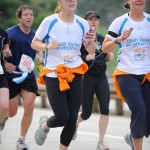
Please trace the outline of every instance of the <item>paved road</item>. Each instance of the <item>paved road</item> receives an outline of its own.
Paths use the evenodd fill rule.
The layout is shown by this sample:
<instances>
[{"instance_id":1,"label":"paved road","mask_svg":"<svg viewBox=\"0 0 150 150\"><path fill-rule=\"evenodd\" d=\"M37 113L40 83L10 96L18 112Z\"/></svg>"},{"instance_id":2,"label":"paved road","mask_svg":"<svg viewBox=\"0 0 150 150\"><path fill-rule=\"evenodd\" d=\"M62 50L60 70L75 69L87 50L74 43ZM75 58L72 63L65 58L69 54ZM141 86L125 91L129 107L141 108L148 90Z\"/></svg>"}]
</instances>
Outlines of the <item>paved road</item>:
<instances>
[{"instance_id":1,"label":"paved road","mask_svg":"<svg viewBox=\"0 0 150 150\"><path fill-rule=\"evenodd\" d=\"M90 119L80 124L78 131L78 136L76 140L72 142L69 148L69 150L95 150L96 148L98 137L98 121L99 115L97 114L93 114ZM34 135L35 131L38 127L38 123L39 117L43 115L48 115L49 117L52 113L53 112L48 109L44 109L36 108L34 112L34 116L32 124L27 136L26 140L29 146L30 150L58 150L59 140L59 136L62 128L51 129L49 134L44 145L42 146L37 146L34 140ZM129 131L128 126L129 128L129 117L125 116L120 117L111 115L106 137L106 140L110 147L110 150L130 150L130 147L124 142L123 137L124 134ZM18 114L13 118L9 119L6 125L5 129L2 134L3 136L3 142L0 146L0 150L15 150L16 141L17 141L19 134L19 128L21 118L23 111L22 107L19 107ZM144 141L143 150L150 150L150 138L146 139L144 139Z\"/></svg>"}]
</instances>

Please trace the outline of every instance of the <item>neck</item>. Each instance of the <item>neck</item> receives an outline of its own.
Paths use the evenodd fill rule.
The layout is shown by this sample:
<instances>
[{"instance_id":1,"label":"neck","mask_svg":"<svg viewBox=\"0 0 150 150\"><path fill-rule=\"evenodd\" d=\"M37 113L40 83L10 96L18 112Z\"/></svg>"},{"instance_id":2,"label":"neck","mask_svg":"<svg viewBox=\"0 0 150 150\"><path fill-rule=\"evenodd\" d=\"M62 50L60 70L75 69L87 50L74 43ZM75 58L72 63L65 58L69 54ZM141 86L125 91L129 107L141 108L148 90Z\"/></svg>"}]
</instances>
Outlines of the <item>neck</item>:
<instances>
[{"instance_id":1,"label":"neck","mask_svg":"<svg viewBox=\"0 0 150 150\"><path fill-rule=\"evenodd\" d=\"M26 34L29 34L30 32L30 27L26 27L19 23L18 25L22 32Z\"/></svg>"},{"instance_id":2,"label":"neck","mask_svg":"<svg viewBox=\"0 0 150 150\"><path fill-rule=\"evenodd\" d=\"M144 19L144 13L140 11L139 12L137 11L132 11L129 13L129 17L134 20L136 21L140 21Z\"/></svg>"},{"instance_id":3,"label":"neck","mask_svg":"<svg viewBox=\"0 0 150 150\"><path fill-rule=\"evenodd\" d=\"M64 22L68 24L72 23L74 19L74 13L66 12L60 12L59 15L60 19Z\"/></svg>"}]
</instances>

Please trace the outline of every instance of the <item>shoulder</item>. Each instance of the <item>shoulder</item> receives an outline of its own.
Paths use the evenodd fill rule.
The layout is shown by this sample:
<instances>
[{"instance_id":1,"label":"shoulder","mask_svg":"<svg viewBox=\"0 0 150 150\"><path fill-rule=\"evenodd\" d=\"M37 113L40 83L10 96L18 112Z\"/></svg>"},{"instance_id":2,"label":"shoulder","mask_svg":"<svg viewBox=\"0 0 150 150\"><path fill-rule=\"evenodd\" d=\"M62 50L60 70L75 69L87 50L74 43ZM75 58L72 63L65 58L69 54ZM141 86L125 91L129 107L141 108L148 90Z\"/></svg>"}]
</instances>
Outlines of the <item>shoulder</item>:
<instances>
[{"instance_id":1,"label":"shoulder","mask_svg":"<svg viewBox=\"0 0 150 150\"><path fill-rule=\"evenodd\" d=\"M83 25L87 25L88 24L87 20L86 20L83 18L77 15L75 15L76 20L81 22Z\"/></svg>"},{"instance_id":2,"label":"shoulder","mask_svg":"<svg viewBox=\"0 0 150 150\"><path fill-rule=\"evenodd\" d=\"M113 22L114 23L122 23L126 18L128 21L128 13L125 14L116 18Z\"/></svg>"},{"instance_id":3,"label":"shoulder","mask_svg":"<svg viewBox=\"0 0 150 150\"><path fill-rule=\"evenodd\" d=\"M145 16L148 22L150 22L150 14L144 12L144 16Z\"/></svg>"},{"instance_id":4,"label":"shoulder","mask_svg":"<svg viewBox=\"0 0 150 150\"><path fill-rule=\"evenodd\" d=\"M15 26L9 27L6 31L8 32L6 33L15 32L18 30L18 25L13 25Z\"/></svg>"},{"instance_id":5,"label":"shoulder","mask_svg":"<svg viewBox=\"0 0 150 150\"><path fill-rule=\"evenodd\" d=\"M46 18L45 17L43 21L46 22L52 22L54 20L58 20L58 14L55 14L48 16Z\"/></svg>"}]
</instances>

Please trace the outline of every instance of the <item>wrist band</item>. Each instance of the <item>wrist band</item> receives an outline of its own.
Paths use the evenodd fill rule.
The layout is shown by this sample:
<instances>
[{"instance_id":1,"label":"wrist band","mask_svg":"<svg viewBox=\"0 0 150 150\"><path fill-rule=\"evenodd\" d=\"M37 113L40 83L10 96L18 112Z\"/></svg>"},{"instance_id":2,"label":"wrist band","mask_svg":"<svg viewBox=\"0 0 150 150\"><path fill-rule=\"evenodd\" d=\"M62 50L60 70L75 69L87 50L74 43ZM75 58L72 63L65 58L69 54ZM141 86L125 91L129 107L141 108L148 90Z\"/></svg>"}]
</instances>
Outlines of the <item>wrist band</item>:
<instances>
[{"instance_id":1,"label":"wrist band","mask_svg":"<svg viewBox=\"0 0 150 150\"><path fill-rule=\"evenodd\" d=\"M48 50L47 46L49 43L45 45L45 49Z\"/></svg>"}]
</instances>

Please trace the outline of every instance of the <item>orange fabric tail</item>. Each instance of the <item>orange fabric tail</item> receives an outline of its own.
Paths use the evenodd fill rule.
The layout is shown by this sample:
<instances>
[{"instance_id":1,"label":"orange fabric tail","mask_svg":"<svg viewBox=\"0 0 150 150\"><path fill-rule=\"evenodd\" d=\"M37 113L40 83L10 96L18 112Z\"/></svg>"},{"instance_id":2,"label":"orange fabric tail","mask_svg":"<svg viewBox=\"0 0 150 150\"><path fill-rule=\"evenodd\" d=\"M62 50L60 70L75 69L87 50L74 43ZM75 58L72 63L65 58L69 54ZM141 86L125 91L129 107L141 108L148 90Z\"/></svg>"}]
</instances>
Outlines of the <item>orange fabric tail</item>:
<instances>
[{"instance_id":1,"label":"orange fabric tail","mask_svg":"<svg viewBox=\"0 0 150 150\"><path fill-rule=\"evenodd\" d=\"M120 91L118 84L117 77L119 75L123 75L128 74L128 73L121 71L117 69L114 70L116 71L114 71L112 76L113 78L114 86L116 91L118 95L121 99L122 101L126 102L125 98L123 96Z\"/></svg>"},{"instance_id":2,"label":"orange fabric tail","mask_svg":"<svg viewBox=\"0 0 150 150\"><path fill-rule=\"evenodd\" d=\"M88 67L86 63L84 61L83 64L76 68L69 68L63 64L58 65L56 69L57 70L50 70L46 68L43 69L38 79L38 83L41 84L45 84L44 77L45 75L54 71L56 71L56 72L58 76L59 83L59 87L61 91L69 90L70 88L69 84L68 83L73 81L74 76L75 77L74 73L81 74L83 75L88 69Z\"/></svg>"}]
</instances>

